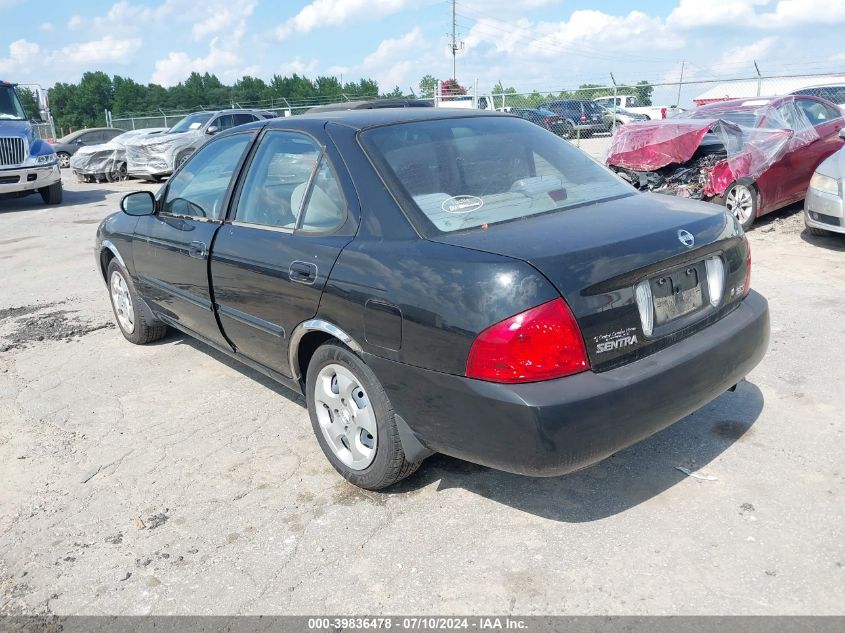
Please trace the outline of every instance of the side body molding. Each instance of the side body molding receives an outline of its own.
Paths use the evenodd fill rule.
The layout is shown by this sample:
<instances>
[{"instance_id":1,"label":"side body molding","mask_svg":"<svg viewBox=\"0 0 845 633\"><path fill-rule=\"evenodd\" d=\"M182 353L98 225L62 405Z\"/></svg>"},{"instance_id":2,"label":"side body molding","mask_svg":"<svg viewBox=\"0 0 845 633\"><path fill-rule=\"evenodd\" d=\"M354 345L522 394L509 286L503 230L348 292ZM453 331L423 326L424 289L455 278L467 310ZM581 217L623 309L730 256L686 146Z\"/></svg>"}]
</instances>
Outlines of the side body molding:
<instances>
[{"instance_id":1,"label":"side body molding","mask_svg":"<svg viewBox=\"0 0 845 633\"><path fill-rule=\"evenodd\" d=\"M310 332L319 331L329 334L342 342L355 352L361 353L363 349L360 344L351 337L348 333L331 323L322 319L312 319L303 322L296 326L290 336L289 345L289 360L291 371L291 375L294 381L299 381L301 377L298 354L299 350L299 345L303 337Z\"/></svg>"}]
</instances>

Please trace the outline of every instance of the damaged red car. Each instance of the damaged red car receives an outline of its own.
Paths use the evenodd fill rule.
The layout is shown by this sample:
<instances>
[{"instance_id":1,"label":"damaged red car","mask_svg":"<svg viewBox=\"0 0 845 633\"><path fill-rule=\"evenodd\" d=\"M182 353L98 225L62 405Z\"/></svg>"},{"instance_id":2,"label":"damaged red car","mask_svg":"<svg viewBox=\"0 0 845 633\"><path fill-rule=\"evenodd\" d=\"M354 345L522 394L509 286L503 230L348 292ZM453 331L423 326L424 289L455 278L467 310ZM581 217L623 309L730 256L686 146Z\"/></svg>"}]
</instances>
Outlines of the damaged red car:
<instances>
[{"instance_id":1,"label":"damaged red car","mask_svg":"<svg viewBox=\"0 0 845 633\"><path fill-rule=\"evenodd\" d=\"M760 216L803 199L813 173L820 163L844 144L838 133L845 125L842 109L824 99L810 96L786 96L717 102L686 112L679 118L628 124L619 129L613 139L606 163L626 180L639 189L722 203L746 229Z\"/></svg>"}]
</instances>

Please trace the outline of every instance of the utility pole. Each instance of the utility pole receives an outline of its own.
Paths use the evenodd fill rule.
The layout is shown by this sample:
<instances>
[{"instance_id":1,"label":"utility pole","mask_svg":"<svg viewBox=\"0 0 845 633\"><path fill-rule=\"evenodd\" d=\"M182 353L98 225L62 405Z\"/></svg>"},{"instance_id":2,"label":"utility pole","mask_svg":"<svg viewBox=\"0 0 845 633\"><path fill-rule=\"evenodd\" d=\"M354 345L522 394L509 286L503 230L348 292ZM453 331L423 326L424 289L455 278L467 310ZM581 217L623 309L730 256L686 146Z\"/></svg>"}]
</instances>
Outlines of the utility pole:
<instances>
[{"instance_id":1,"label":"utility pole","mask_svg":"<svg viewBox=\"0 0 845 633\"><path fill-rule=\"evenodd\" d=\"M679 85L678 92L678 96L676 102L676 107L679 107L679 104L681 96L681 92L683 81L684 72L685 64L685 59L681 65Z\"/></svg>"},{"instance_id":2,"label":"utility pole","mask_svg":"<svg viewBox=\"0 0 845 633\"><path fill-rule=\"evenodd\" d=\"M757 82L757 94L758 98L761 94L762 82L762 76L758 65L756 60L753 60L754 66L758 77Z\"/></svg>"},{"instance_id":3,"label":"utility pole","mask_svg":"<svg viewBox=\"0 0 845 633\"><path fill-rule=\"evenodd\" d=\"M461 40L460 44L457 40L456 25L456 0L452 0L452 21L451 44L451 51L453 59L453 66L452 79L456 81L456 56L459 51L463 50L464 43Z\"/></svg>"}]
</instances>

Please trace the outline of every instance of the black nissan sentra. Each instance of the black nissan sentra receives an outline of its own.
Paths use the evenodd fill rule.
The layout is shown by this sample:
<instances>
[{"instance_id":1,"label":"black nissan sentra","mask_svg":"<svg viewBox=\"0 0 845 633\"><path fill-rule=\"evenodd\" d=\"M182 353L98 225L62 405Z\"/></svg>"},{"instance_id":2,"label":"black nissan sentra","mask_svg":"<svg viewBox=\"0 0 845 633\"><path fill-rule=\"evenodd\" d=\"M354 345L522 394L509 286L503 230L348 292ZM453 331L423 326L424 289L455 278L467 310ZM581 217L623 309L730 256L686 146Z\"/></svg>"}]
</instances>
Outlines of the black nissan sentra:
<instances>
[{"instance_id":1,"label":"black nissan sentra","mask_svg":"<svg viewBox=\"0 0 845 633\"><path fill-rule=\"evenodd\" d=\"M431 108L335 112L258 122L217 136L195 153L158 193L134 192L97 229L96 256L121 331L132 344L150 343L175 327L304 394L316 438L331 464L346 480L367 489L384 488L411 474L434 451L519 474L555 476L587 466L670 425L733 387L761 360L768 343L769 321L766 299L749 289L751 266L749 246L738 223L718 206L636 191L566 141L525 120L507 115Z\"/></svg>"}]
</instances>

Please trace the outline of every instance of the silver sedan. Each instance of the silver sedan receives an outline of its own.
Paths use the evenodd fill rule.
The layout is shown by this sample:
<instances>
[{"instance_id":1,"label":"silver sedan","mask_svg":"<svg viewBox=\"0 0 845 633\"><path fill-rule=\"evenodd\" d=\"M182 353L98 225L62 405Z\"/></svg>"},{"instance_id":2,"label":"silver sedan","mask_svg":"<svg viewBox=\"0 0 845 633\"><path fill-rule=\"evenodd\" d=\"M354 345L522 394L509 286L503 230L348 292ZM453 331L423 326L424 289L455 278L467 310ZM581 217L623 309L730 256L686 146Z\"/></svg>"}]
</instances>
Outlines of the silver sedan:
<instances>
[{"instance_id":1,"label":"silver sedan","mask_svg":"<svg viewBox=\"0 0 845 633\"><path fill-rule=\"evenodd\" d=\"M805 199L804 218L808 232L815 235L824 235L832 232L845 234L845 147L826 159L816 170L812 177ZM845 140L845 128L839 134Z\"/></svg>"}]
</instances>

